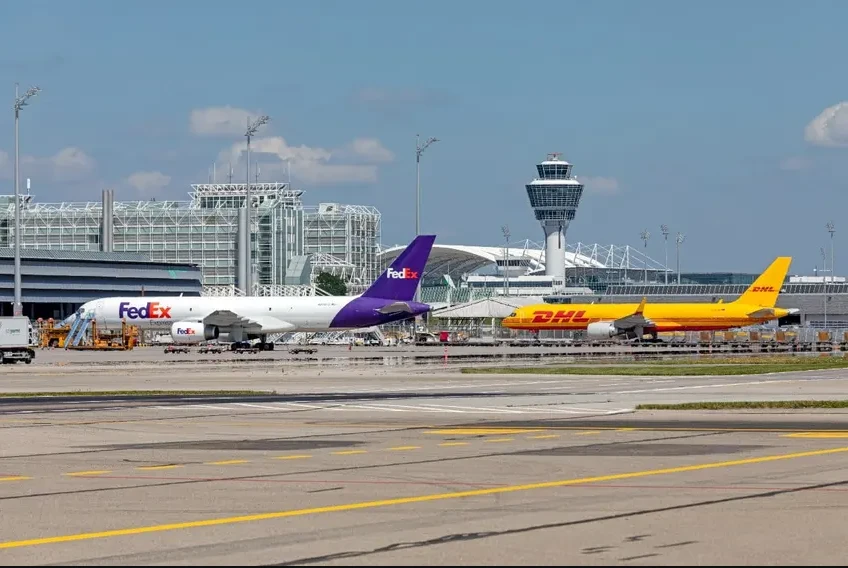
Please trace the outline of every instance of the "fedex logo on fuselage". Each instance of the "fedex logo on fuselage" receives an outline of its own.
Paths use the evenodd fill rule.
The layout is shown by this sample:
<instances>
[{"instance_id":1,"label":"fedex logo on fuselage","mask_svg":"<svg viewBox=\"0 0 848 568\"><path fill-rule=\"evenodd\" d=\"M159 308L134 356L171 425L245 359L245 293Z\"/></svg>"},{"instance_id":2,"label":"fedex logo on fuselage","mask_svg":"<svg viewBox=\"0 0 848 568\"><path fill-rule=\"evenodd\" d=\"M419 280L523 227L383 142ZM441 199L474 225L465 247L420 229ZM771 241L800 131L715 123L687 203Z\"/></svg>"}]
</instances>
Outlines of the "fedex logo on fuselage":
<instances>
[{"instance_id":1,"label":"fedex logo on fuselage","mask_svg":"<svg viewBox=\"0 0 848 568\"><path fill-rule=\"evenodd\" d=\"M130 319L170 319L171 306L163 306L156 302L150 302L139 307L130 305L130 302L120 302L118 315L119 319L126 317Z\"/></svg>"},{"instance_id":2,"label":"fedex logo on fuselage","mask_svg":"<svg viewBox=\"0 0 848 568\"><path fill-rule=\"evenodd\" d=\"M389 267L387 271L387 278L392 279L414 279L418 278L418 272L413 271L408 268L403 268L400 270L394 270L393 268Z\"/></svg>"}]
</instances>

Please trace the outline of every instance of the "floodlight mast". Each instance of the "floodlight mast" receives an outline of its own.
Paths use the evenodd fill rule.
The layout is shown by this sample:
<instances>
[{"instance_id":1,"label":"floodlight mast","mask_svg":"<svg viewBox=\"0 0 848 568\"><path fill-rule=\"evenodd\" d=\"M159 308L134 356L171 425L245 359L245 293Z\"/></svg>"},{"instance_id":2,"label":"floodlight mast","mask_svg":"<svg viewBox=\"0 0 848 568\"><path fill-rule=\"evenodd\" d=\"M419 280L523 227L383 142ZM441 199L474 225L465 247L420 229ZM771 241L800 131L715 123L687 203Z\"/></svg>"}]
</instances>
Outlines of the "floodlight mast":
<instances>
[{"instance_id":1,"label":"floodlight mast","mask_svg":"<svg viewBox=\"0 0 848 568\"><path fill-rule=\"evenodd\" d=\"M509 239L511 234L508 225L502 225L502 232L505 238L504 267L504 294L508 299L509 293Z\"/></svg>"},{"instance_id":2,"label":"floodlight mast","mask_svg":"<svg viewBox=\"0 0 848 568\"><path fill-rule=\"evenodd\" d=\"M660 228L662 233L664 237L665 251L665 261L664 265L665 281L665 285L669 284L668 283L668 242L669 228L667 224L662 224Z\"/></svg>"},{"instance_id":3,"label":"floodlight mast","mask_svg":"<svg viewBox=\"0 0 848 568\"><path fill-rule=\"evenodd\" d=\"M685 241L685 235L679 232L678 232L676 237L677 251L677 284L680 285L681 283L680 260L680 245Z\"/></svg>"},{"instance_id":4,"label":"floodlight mast","mask_svg":"<svg viewBox=\"0 0 848 568\"><path fill-rule=\"evenodd\" d=\"M831 276L830 279L832 285L835 281L834 262L833 244L833 240L835 229L834 222L830 221L826 224L826 228L830 234L831 261L830 272Z\"/></svg>"},{"instance_id":5,"label":"floodlight mast","mask_svg":"<svg viewBox=\"0 0 848 568\"><path fill-rule=\"evenodd\" d=\"M416 134L416 218L415 223L416 237L420 235L420 204L421 200L420 179L420 162L421 156L426 149L432 144L439 141L439 139L432 137L428 138L423 145L420 142L420 138L419 134ZM414 299L416 302L420 302L420 291L421 285L419 281L419 285L416 289Z\"/></svg>"},{"instance_id":6,"label":"floodlight mast","mask_svg":"<svg viewBox=\"0 0 848 568\"><path fill-rule=\"evenodd\" d=\"M648 277L648 269L647 258L648 260L647 251L647 242L650 236L650 232L646 229L640 233L640 237L644 242L645 253L643 263L644 261L644 281L647 285Z\"/></svg>"},{"instance_id":7,"label":"floodlight mast","mask_svg":"<svg viewBox=\"0 0 848 568\"><path fill-rule=\"evenodd\" d=\"M15 142L14 181L15 205L14 281L14 293L13 316L22 316L21 269L20 246L20 231L21 203L19 189L20 178L19 173L19 115L22 108L27 105L27 101L38 94L42 90L38 87L34 86L27 90L24 95L19 96L19 86L16 82L15 87L14 120Z\"/></svg>"},{"instance_id":8,"label":"floodlight mast","mask_svg":"<svg viewBox=\"0 0 848 568\"><path fill-rule=\"evenodd\" d=\"M420 162L421 156L426 149L432 144L440 140L432 136L422 145L419 141L419 135L416 133L416 173L417 177L416 186L416 236L420 235L420 198L421 194L420 189Z\"/></svg>"},{"instance_id":9,"label":"floodlight mast","mask_svg":"<svg viewBox=\"0 0 848 568\"><path fill-rule=\"evenodd\" d=\"M269 122L270 118L266 115L261 115L255 122L251 123L249 116L247 119L247 129L245 135L247 140L246 163L246 181L245 204L247 211L247 236L248 242L247 246L245 295L249 296L253 296L253 284L252 280L253 272L251 229L251 204L250 181L250 140L256 133L259 127Z\"/></svg>"}]
</instances>

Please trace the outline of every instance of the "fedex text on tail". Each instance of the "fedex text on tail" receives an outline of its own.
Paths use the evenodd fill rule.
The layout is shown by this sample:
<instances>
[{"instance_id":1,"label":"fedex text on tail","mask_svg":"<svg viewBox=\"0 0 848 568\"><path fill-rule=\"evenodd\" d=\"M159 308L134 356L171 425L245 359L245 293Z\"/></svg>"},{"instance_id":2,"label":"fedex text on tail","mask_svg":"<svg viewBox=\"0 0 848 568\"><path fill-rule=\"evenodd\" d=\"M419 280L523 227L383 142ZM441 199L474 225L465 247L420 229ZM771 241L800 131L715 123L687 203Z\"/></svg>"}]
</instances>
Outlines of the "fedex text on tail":
<instances>
[{"instance_id":1,"label":"fedex text on tail","mask_svg":"<svg viewBox=\"0 0 848 568\"><path fill-rule=\"evenodd\" d=\"M375 298L399 301L410 301L414 298L416 290L419 285L436 236L432 235L421 235L416 237L378 278L361 296L367 298Z\"/></svg>"}]
</instances>

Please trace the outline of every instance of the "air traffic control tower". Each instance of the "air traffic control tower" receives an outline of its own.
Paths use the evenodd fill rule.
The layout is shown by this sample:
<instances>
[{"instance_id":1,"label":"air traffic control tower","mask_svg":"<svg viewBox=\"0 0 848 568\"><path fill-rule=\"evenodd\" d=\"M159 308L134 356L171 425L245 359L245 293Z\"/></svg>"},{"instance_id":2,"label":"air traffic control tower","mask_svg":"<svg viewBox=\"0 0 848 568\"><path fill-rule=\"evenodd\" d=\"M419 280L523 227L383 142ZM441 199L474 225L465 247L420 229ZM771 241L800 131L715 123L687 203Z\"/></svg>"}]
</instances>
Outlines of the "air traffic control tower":
<instances>
[{"instance_id":1,"label":"air traffic control tower","mask_svg":"<svg viewBox=\"0 0 848 568\"><path fill-rule=\"evenodd\" d=\"M575 216L582 194L584 186L576 180L571 178L572 164L562 160L559 153L550 153L546 160L537 165L538 177L525 186L537 220L541 223L546 238L545 275L557 277L564 280L565 274L565 236L569 223Z\"/></svg>"}]
</instances>

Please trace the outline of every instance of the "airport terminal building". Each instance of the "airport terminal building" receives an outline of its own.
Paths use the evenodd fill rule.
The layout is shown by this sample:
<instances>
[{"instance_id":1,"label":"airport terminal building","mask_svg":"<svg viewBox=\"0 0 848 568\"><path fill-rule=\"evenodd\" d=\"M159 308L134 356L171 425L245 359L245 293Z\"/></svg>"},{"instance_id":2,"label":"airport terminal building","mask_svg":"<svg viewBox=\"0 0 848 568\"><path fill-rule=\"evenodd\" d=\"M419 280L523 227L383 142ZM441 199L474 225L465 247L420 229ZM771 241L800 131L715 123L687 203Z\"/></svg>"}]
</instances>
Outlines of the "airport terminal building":
<instances>
[{"instance_id":1,"label":"airport terminal building","mask_svg":"<svg viewBox=\"0 0 848 568\"><path fill-rule=\"evenodd\" d=\"M310 295L315 275L327 271L344 278L352 292L364 290L377 276L381 221L380 211L370 206L323 203L313 207L304 205L301 190L292 189L288 183L250 183L250 219L246 206L247 184L193 184L188 201L159 200L135 201L115 201L113 190L103 190L101 202L37 203L30 195L22 196L21 231L21 249L143 254L155 262L199 266L204 292L211 295L240 295L244 293L247 271L251 270L254 295ZM0 248L14 246L14 196L0 196ZM252 266L248 267L244 245L251 247Z\"/></svg>"},{"instance_id":2,"label":"airport terminal building","mask_svg":"<svg viewBox=\"0 0 848 568\"><path fill-rule=\"evenodd\" d=\"M64 319L85 302L105 296L127 295L132 296L176 295L199 296L202 290L202 276L199 267L186 264L153 262L145 255L134 253L108 253L100 252L21 249L21 292L24 314L32 319L43 318ZM14 288L14 248L0 248L0 316L13 316Z\"/></svg>"}]
</instances>

